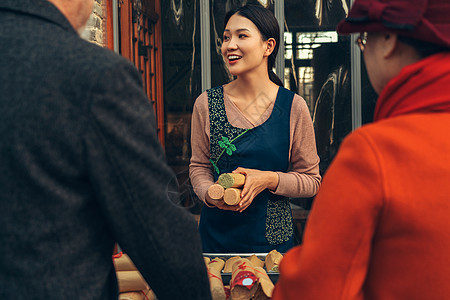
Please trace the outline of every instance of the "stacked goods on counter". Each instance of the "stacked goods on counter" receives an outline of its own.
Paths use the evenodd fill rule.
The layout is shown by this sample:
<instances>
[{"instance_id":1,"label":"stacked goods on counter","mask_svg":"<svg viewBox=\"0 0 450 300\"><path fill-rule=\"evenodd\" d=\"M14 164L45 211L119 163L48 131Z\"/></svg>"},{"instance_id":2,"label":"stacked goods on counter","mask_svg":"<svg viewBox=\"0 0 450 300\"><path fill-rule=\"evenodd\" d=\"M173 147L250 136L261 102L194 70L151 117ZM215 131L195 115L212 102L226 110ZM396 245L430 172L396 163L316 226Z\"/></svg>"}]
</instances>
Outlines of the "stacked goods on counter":
<instances>
[{"instance_id":1,"label":"stacked goods on counter","mask_svg":"<svg viewBox=\"0 0 450 300\"><path fill-rule=\"evenodd\" d=\"M235 262L241 259L241 257L240 256L236 256L228 259L226 261L224 269L224 273L231 273L232 271L232 267Z\"/></svg>"},{"instance_id":2,"label":"stacked goods on counter","mask_svg":"<svg viewBox=\"0 0 450 300\"><path fill-rule=\"evenodd\" d=\"M247 259L240 258L232 266L232 275L230 285L230 289L231 299L236 300L244 300L253 299L254 294L255 295L258 288L256 273L256 271L251 262Z\"/></svg>"},{"instance_id":3,"label":"stacked goods on counter","mask_svg":"<svg viewBox=\"0 0 450 300\"><path fill-rule=\"evenodd\" d=\"M245 175L237 173L224 173L219 176L217 183L211 186L208 190L208 195L211 199L216 200L222 200L228 205L237 205L241 200L240 196L242 191L242 188L245 182Z\"/></svg>"},{"instance_id":4,"label":"stacked goods on counter","mask_svg":"<svg viewBox=\"0 0 450 300\"><path fill-rule=\"evenodd\" d=\"M272 295L274 287L274 285L264 269L260 267L255 267L256 275L258 282L258 288L255 293L255 294L252 299L257 300L263 300L270 299Z\"/></svg>"},{"instance_id":5,"label":"stacked goods on counter","mask_svg":"<svg viewBox=\"0 0 450 300\"><path fill-rule=\"evenodd\" d=\"M129 256L121 252L113 256L113 260L119 287L119 299L124 300L152 300L156 298L149 286L145 280L135 266L129 257Z\"/></svg>"},{"instance_id":6,"label":"stacked goods on counter","mask_svg":"<svg viewBox=\"0 0 450 300\"><path fill-rule=\"evenodd\" d=\"M273 250L265 256L264 261L254 254L244 258L240 256L234 256L224 260L219 257L211 258L205 256L205 262L207 266L213 300L266 300L271 298L274 287L274 285L267 272L278 272L278 266L283 256L277 250ZM221 274L224 276L231 273L230 286L224 285Z\"/></svg>"},{"instance_id":7,"label":"stacked goods on counter","mask_svg":"<svg viewBox=\"0 0 450 300\"><path fill-rule=\"evenodd\" d=\"M216 257L217 258L212 259L205 257L205 261L207 269L209 279L210 283L210 287L212 298L214 300L226 300L227 298L225 289L221 275L221 272L224 266L225 262L221 259Z\"/></svg>"},{"instance_id":8,"label":"stacked goods on counter","mask_svg":"<svg viewBox=\"0 0 450 300\"><path fill-rule=\"evenodd\" d=\"M119 294L119 300L155 300L157 299L152 290L150 288L148 291L132 292L124 292Z\"/></svg>"},{"instance_id":9,"label":"stacked goods on counter","mask_svg":"<svg viewBox=\"0 0 450 300\"><path fill-rule=\"evenodd\" d=\"M277 251L275 250L271 250L273 251L269 252L265 259L265 262L266 268L268 271L279 272L279 271L278 267L283 257L283 255Z\"/></svg>"},{"instance_id":10,"label":"stacked goods on counter","mask_svg":"<svg viewBox=\"0 0 450 300\"><path fill-rule=\"evenodd\" d=\"M264 261L260 260L254 253L253 255L248 258L248 259L255 267L259 267L263 268L265 264Z\"/></svg>"}]
</instances>

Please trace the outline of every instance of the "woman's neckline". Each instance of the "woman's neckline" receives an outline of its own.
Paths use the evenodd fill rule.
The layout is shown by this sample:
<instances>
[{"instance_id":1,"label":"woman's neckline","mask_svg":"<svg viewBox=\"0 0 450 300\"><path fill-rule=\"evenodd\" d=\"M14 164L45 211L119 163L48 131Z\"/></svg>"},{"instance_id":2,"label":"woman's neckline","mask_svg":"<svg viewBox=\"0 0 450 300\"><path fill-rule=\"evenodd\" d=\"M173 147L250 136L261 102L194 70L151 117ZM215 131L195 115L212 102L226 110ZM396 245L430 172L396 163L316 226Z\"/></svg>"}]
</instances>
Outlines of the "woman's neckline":
<instances>
[{"instance_id":1,"label":"woman's neckline","mask_svg":"<svg viewBox=\"0 0 450 300\"><path fill-rule=\"evenodd\" d=\"M254 122L249 119L239 108L231 99L225 92L223 84L221 87L222 91L225 110L225 114L226 120L232 127L245 130L259 127L263 125L271 119L273 113L273 109L275 106L279 98L281 87L282 86L278 86L278 88L274 102L273 100L271 103L260 116L259 119ZM225 105L225 101L229 102L233 108L245 121L250 126L241 127L235 126L229 121Z\"/></svg>"}]
</instances>

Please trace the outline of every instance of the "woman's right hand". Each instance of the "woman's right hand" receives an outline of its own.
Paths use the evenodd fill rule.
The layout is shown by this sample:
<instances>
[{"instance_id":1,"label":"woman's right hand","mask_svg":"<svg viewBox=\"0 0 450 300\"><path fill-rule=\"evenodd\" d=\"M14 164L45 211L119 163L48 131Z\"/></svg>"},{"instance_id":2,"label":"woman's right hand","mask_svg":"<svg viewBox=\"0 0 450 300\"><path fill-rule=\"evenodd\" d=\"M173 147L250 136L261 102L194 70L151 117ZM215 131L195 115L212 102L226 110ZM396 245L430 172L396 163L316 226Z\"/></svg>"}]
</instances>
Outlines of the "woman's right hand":
<instances>
[{"instance_id":1,"label":"woman's right hand","mask_svg":"<svg viewBox=\"0 0 450 300\"><path fill-rule=\"evenodd\" d=\"M223 210L237 211L239 209L239 205L229 205L224 202L223 199L219 200L215 200L210 198L207 192L205 196L206 205L211 206L213 206Z\"/></svg>"}]
</instances>

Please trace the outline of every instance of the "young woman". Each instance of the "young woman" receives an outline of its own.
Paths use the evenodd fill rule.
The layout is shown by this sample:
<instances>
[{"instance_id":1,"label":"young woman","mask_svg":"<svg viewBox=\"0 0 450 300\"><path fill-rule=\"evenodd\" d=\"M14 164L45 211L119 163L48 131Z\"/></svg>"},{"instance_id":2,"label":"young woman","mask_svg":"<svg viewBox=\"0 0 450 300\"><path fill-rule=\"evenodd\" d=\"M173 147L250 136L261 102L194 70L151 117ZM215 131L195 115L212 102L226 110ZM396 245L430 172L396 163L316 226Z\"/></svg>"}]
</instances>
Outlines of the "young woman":
<instances>
[{"instance_id":1,"label":"young woman","mask_svg":"<svg viewBox=\"0 0 450 300\"><path fill-rule=\"evenodd\" d=\"M288 197L310 197L316 194L320 185L319 160L316 149L313 125L305 101L298 95L282 87L282 81L272 72L280 41L279 27L274 15L262 6L247 5L228 12L225 17L222 51L230 72L236 79L228 84L211 89L201 94L195 102L192 119L190 178L196 193L206 204L202 210L199 228L204 252L268 252L273 249L284 252L293 246L293 226ZM207 190L218 178L220 174L232 172L246 174L246 180L241 194L242 200L238 205L228 206L222 201L215 201L207 197Z\"/></svg>"}]
</instances>

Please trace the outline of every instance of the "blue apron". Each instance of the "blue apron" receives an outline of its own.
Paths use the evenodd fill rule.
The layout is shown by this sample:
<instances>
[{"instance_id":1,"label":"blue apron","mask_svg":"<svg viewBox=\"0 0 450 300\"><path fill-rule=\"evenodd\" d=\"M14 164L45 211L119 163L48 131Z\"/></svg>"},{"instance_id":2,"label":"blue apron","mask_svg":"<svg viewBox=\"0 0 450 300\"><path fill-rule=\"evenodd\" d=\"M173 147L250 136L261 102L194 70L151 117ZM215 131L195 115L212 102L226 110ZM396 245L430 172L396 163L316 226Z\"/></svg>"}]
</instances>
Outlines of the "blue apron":
<instances>
[{"instance_id":1,"label":"blue apron","mask_svg":"<svg viewBox=\"0 0 450 300\"><path fill-rule=\"evenodd\" d=\"M234 127L228 121L225 109L223 93L223 86L218 86L207 91L210 116L210 151L213 168L214 180L222 173L229 173L239 167L270 171L288 172L289 166L290 128L290 114L294 93L282 87L279 88L272 113L266 122L252 129L246 129ZM293 228L292 215L288 199L281 196L275 195L266 189L259 194L248 208L241 213L203 206L202 209L199 227L204 252L211 253L265 253L275 249L280 252L285 252L293 246Z\"/></svg>"}]
</instances>

